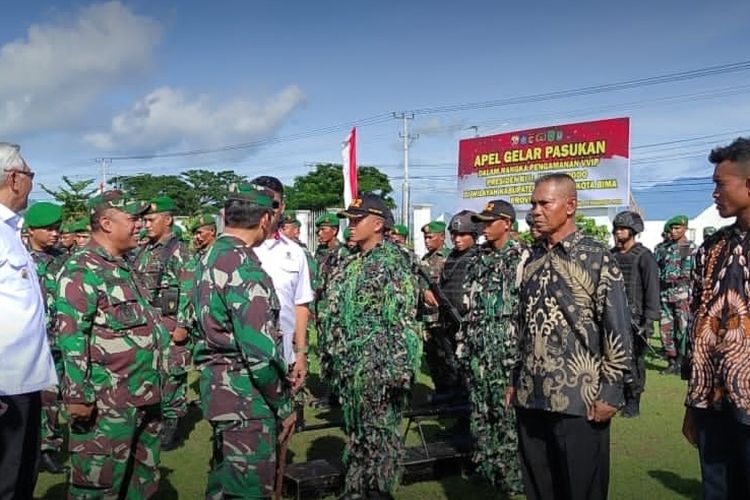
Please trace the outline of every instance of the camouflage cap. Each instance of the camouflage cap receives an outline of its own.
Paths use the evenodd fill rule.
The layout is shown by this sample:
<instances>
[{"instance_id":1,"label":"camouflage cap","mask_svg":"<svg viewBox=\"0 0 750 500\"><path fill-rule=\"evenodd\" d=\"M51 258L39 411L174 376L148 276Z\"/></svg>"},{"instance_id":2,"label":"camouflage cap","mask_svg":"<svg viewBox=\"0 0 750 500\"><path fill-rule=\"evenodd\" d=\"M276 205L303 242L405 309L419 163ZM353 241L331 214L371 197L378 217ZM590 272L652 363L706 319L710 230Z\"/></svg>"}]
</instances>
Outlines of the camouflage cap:
<instances>
[{"instance_id":1,"label":"camouflage cap","mask_svg":"<svg viewBox=\"0 0 750 500\"><path fill-rule=\"evenodd\" d=\"M473 216L473 221L491 222L501 218L505 218L511 221L514 221L516 217L515 209L510 203L504 200L498 199L496 200L492 200L488 202L482 212Z\"/></svg>"},{"instance_id":2,"label":"camouflage cap","mask_svg":"<svg viewBox=\"0 0 750 500\"><path fill-rule=\"evenodd\" d=\"M128 199L120 190L110 190L102 193L92 198L88 202L90 213L107 208L115 209L133 215L141 215L150 209L148 204Z\"/></svg>"},{"instance_id":3,"label":"camouflage cap","mask_svg":"<svg viewBox=\"0 0 750 500\"><path fill-rule=\"evenodd\" d=\"M71 229L72 221L70 220L66 220L61 223L60 228L60 233L72 233Z\"/></svg>"},{"instance_id":4,"label":"camouflage cap","mask_svg":"<svg viewBox=\"0 0 750 500\"><path fill-rule=\"evenodd\" d=\"M630 211L623 211L616 215L613 220L613 228L626 228L630 229L637 234L642 233L644 229L644 223L642 218L638 213Z\"/></svg>"},{"instance_id":5,"label":"camouflage cap","mask_svg":"<svg viewBox=\"0 0 750 500\"><path fill-rule=\"evenodd\" d=\"M216 225L216 220L214 214L208 213L201 213L196 215L189 220L187 227L190 232L194 232L200 227L212 225Z\"/></svg>"},{"instance_id":6,"label":"camouflage cap","mask_svg":"<svg viewBox=\"0 0 750 500\"><path fill-rule=\"evenodd\" d=\"M277 207L273 200L274 194L270 189L251 183L243 182L229 186L228 200L241 200L246 201L254 205L264 208L272 209Z\"/></svg>"},{"instance_id":7,"label":"camouflage cap","mask_svg":"<svg viewBox=\"0 0 750 500\"><path fill-rule=\"evenodd\" d=\"M27 210L24 216L24 226L30 228L40 228L60 224L62 220L62 206L49 202L37 202L30 206Z\"/></svg>"},{"instance_id":8,"label":"camouflage cap","mask_svg":"<svg viewBox=\"0 0 750 500\"><path fill-rule=\"evenodd\" d=\"M669 231L673 226L678 225L685 226L687 229L688 223L688 217L684 215L678 215L671 218L666 222L665 227L665 231Z\"/></svg>"},{"instance_id":9,"label":"camouflage cap","mask_svg":"<svg viewBox=\"0 0 750 500\"><path fill-rule=\"evenodd\" d=\"M329 227L338 228L339 226L339 222L338 218L335 213L326 212L318 217L315 222L315 228L325 227Z\"/></svg>"},{"instance_id":10,"label":"camouflage cap","mask_svg":"<svg viewBox=\"0 0 750 500\"><path fill-rule=\"evenodd\" d=\"M176 210L176 206L174 200L167 196L159 196L154 198L150 201L150 205L148 211L149 214L161 213L166 212L173 212Z\"/></svg>"},{"instance_id":11,"label":"camouflage cap","mask_svg":"<svg viewBox=\"0 0 750 500\"><path fill-rule=\"evenodd\" d=\"M421 231L426 234L443 234L445 231L447 226L445 222L436 220L428 223L421 227Z\"/></svg>"},{"instance_id":12,"label":"camouflage cap","mask_svg":"<svg viewBox=\"0 0 750 500\"><path fill-rule=\"evenodd\" d=\"M392 229L392 234L393 234L401 236L408 237L409 231L407 226L402 224L395 224Z\"/></svg>"}]
</instances>

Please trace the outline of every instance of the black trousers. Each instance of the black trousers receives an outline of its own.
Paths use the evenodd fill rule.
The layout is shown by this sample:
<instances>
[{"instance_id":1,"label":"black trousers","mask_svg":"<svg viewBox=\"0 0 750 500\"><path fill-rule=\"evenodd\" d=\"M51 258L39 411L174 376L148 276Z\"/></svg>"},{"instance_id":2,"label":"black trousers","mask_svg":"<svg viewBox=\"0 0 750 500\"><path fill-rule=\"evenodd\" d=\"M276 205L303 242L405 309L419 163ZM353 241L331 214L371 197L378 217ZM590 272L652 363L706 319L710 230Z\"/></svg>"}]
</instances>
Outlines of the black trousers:
<instances>
[{"instance_id":1,"label":"black trousers","mask_svg":"<svg viewBox=\"0 0 750 500\"><path fill-rule=\"evenodd\" d=\"M584 417L571 416L549 412L517 409L517 420L523 477L527 498L531 500L589 500L606 499L608 494L609 470L610 425L590 422Z\"/></svg>"},{"instance_id":2,"label":"black trousers","mask_svg":"<svg viewBox=\"0 0 750 500\"><path fill-rule=\"evenodd\" d=\"M702 476L703 499L708 500L741 499L750 499L750 426L739 423L729 411L720 411L692 409L697 436Z\"/></svg>"},{"instance_id":3,"label":"black trousers","mask_svg":"<svg viewBox=\"0 0 750 500\"><path fill-rule=\"evenodd\" d=\"M5 411L0 417L0 500L21 499L32 499L37 478L40 447L41 403L41 392L35 392L20 395L6 396L0 396L0 407L4 407Z\"/></svg>"}]
</instances>

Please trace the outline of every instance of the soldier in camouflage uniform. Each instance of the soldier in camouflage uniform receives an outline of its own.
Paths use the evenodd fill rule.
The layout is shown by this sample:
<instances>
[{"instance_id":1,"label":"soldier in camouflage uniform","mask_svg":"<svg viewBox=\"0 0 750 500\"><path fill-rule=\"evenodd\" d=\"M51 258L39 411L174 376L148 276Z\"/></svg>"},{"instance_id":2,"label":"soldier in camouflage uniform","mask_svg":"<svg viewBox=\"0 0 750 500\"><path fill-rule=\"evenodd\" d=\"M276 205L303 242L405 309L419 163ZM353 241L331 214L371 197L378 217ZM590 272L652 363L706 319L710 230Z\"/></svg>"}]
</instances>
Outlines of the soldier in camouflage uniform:
<instances>
[{"instance_id":1,"label":"soldier in camouflage uniform","mask_svg":"<svg viewBox=\"0 0 750 500\"><path fill-rule=\"evenodd\" d=\"M669 234L669 240L657 248L655 256L659 269L661 305L661 334L664 354L668 362L668 366L662 373L679 375L683 358L686 353L689 315L690 283L691 272L694 266L693 255L696 249L694 244L685 237L688 221L687 216L681 215L672 218L666 223L665 228Z\"/></svg>"},{"instance_id":2,"label":"soldier in camouflage uniform","mask_svg":"<svg viewBox=\"0 0 750 500\"><path fill-rule=\"evenodd\" d=\"M387 498L398 484L403 445L399 425L421 356L421 343L417 313L419 286L411 263L404 252L390 242L384 240L383 232L386 225L392 223L392 216L383 199L378 196L368 194L356 199L339 216L349 218L353 237L361 249L333 273L327 290L328 306L321 314L321 322L325 330L331 332L331 352L334 381L339 390L344 418L344 430L348 437L344 457L346 468L345 487L346 497Z\"/></svg>"},{"instance_id":3,"label":"soldier in camouflage uniform","mask_svg":"<svg viewBox=\"0 0 750 500\"><path fill-rule=\"evenodd\" d=\"M140 216L148 206L128 202L119 191L108 191L91 200L92 241L67 260L58 277L58 294L56 302L57 333L64 363L62 393L70 424L69 448L71 465L69 496L75 498L149 498L158 491L160 452L159 447L161 379L169 333L160 325L158 313L148 302L148 292L122 255L136 245Z\"/></svg>"},{"instance_id":4,"label":"soldier in camouflage uniform","mask_svg":"<svg viewBox=\"0 0 750 500\"><path fill-rule=\"evenodd\" d=\"M163 381L162 396L162 411L164 419L162 438L162 449L167 452L179 446L179 419L187 415L187 370L190 364L190 348L186 325L178 321L180 289L186 264L189 259L189 253L187 247L173 231L174 220L171 213L175 210L174 200L165 196L160 196L151 201L149 209L144 217L144 221L149 241L135 256L134 268L143 279L150 294L149 300L154 307L160 310L163 325L170 332L171 340L168 361L168 373Z\"/></svg>"},{"instance_id":5,"label":"soldier in camouflage uniform","mask_svg":"<svg viewBox=\"0 0 750 500\"><path fill-rule=\"evenodd\" d=\"M446 385L447 379L441 371L445 362L440 355L440 345L437 341L440 330L440 308L422 304L420 314L427 331L427 337L424 348L436 394L444 395L454 388ZM448 254L448 250L445 246L445 222L439 221L433 221L421 227L427 252L422 258L422 265L430 280L430 284L434 287L440 286L440 275L443 271L443 265Z\"/></svg>"},{"instance_id":6,"label":"soldier in camouflage uniform","mask_svg":"<svg viewBox=\"0 0 750 500\"><path fill-rule=\"evenodd\" d=\"M484 224L485 243L471 260L464 282L464 300L467 310L464 326L458 336L457 355L464 365L471 402L471 431L474 438L473 460L479 473L494 486L509 495L523 493L523 484L518 454L518 440L514 410L504 404L504 390L511 385L511 370L517 358L518 326L518 289L524 263L529 254L525 247L509 237L516 216L514 206L503 200L493 200L488 203L482 212L473 216L472 221Z\"/></svg>"},{"instance_id":7,"label":"soldier in camouflage uniform","mask_svg":"<svg viewBox=\"0 0 750 500\"><path fill-rule=\"evenodd\" d=\"M177 315L178 324L186 325L189 334L195 334L195 327L193 323L195 316L191 309L190 300L195 283L195 275L200 261L215 240L217 235L215 215L207 212L198 214L189 221L188 231L192 234L194 253L185 264L181 278L179 307Z\"/></svg>"},{"instance_id":8,"label":"soldier in camouflage uniform","mask_svg":"<svg viewBox=\"0 0 750 500\"><path fill-rule=\"evenodd\" d=\"M70 227L71 232L74 233L76 243L75 247L80 248L86 246L91 237L91 225L89 216L85 216L74 220Z\"/></svg>"},{"instance_id":9,"label":"soldier in camouflage uniform","mask_svg":"<svg viewBox=\"0 0 750 500\"><path fill-rule=\"evenodd\" d=\"M284 441L292 429L296 417L292 410L289 385L286 379L287 367L281 352L281 337L278 324L280 306L270 276L266 274L252 248L262 243L272 229L273 194L270 190L243 183L230 195L224 207L225 229L201 260L191 298L192 308L197 314L197 343L195 349L195 362L201 374L200 390L203 413L213 429L213 453L205 498L270 498L273 493L277 440Z\"/></svg>"},{"instance_id":10,"label":"soldier in camouflage uniform","mask_svg":"<svg viewBox=\"0 0 750 500\"><path fill-rule=\"evenodd\" d=\"M25 214L25 226L28 231L28 241L29 251L35 263L46 305L46 319L48 340L55 364L58 379L62 381L62 357L55 338L54 328L55 316L54 303L57 289L56 276L68 255L57 247L62 216L62 208L58 205L47 202L37 202L28 208ZM40 462L41 470L56 474L63 473L63 467L58 456L63 443L63 429L59 421L59 399L60 395L58 387L54 386L42 391L41 452Z\"/></svg>"},{"instance_id":11,"label":"soldier in camouflage uniform","mask_svg":"<svg viewBox=\"0 0 750 500\"><path fill-rule=\"evenodd\" d=\"M75 234L71 231L72 221L68 220L64 220L60 226L60 234L58 242L58 246L61 251L68 255L71 254L76 247L76 243Z\"/></svg>"}]
</instances>

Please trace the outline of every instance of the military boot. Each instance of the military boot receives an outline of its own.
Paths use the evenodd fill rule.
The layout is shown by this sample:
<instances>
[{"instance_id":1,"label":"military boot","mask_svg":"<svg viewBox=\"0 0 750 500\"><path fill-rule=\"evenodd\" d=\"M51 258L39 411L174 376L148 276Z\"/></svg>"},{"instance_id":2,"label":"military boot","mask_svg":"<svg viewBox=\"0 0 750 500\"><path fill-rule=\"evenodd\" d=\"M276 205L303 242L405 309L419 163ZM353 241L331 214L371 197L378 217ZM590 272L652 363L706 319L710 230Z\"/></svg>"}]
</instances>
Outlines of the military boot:
<instances>
[{"instance_id":1,"label":"military boot","mask_svg":"<svg viewBox=\"0 0 750 500\"><path fill-rule=\"evenodd\" d=\"M61 474L65 472L64 466L57 457L55 452L51 451L43 451L40 456L40 470L48 472L52 474Z\"/></svg>"},{"instance_id":2,"label":"military boot","mask_svg":"<svg viewBox=\"0 0 750 500\"><path fill-rule=\"evenodd\" d=\"M178 431L179 427L179 419L164 419L161 435L161 449L164 451L170 451L176 449L179 445L179 435Z\"/></svg>"}]
</instances>

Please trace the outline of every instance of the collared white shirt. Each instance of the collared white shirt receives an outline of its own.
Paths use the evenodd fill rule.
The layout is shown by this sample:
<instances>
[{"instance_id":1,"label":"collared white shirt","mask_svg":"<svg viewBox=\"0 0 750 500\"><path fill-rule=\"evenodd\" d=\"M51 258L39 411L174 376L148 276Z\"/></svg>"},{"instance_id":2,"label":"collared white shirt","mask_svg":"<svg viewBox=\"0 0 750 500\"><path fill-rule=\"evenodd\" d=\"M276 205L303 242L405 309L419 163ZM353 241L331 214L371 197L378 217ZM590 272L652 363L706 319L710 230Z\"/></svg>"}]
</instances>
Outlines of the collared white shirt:
<instances>
[{"instance_id":1,"label":"collared white shirt","mask_svg":"<svg viewBox=\"0 0 750 500\"><path fill-rule=\"evenodd\" d=\"M56 385L58 381L46 335L45 306L39 281L33 260L20 239L21 217L0 203L0 315L3 325L0 329L0 395L16 395L34 392Z\"/></svg>"},{"instance_id":2,"label":"collared white shirt","mask_svg":"<svg viewBox=\"0 0 750 500\"><path fill-rule=\"evenodd\" d=\"M262 244L253 249L261 262L262 269L270 275L281 306L280 319L280 327L283 337L283 352L286 362L291 365L294 361L293 343L296 320L295 311L295 306L311 303L314 297L311 285L308 264L304 252L300 246L279 233L274 238L265 240Z\"/></svg>"}]
</instances>

